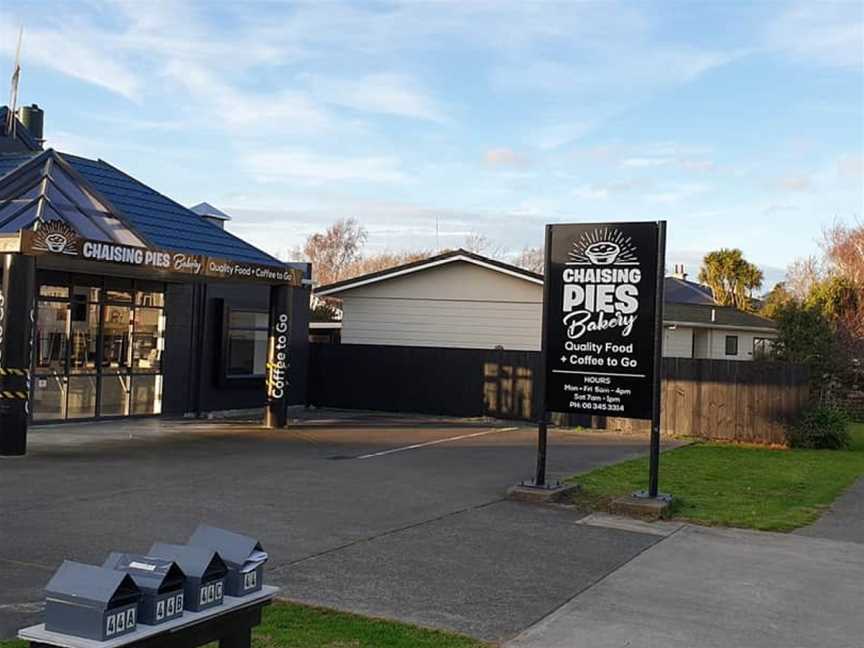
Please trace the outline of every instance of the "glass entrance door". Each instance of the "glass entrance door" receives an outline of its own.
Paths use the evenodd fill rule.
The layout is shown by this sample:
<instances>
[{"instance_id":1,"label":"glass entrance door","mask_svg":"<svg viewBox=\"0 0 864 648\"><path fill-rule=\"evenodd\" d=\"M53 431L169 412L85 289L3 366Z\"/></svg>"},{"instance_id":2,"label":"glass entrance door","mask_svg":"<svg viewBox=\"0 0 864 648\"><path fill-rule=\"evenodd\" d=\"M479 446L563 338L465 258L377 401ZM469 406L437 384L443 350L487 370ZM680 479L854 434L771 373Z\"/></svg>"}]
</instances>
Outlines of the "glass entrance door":
<instances>
[{"instance_id":1,"label":"glass entrance door","mask_svg":"<svg viewBox=\"0 0 864 648\"><path fill-rule=\"evenodd\" d=\"M111 279L111 286L103 286L100 277L88 277L80 286L81 277L58 280L51 276L51 281L39 282L33 380L33 420L38 421L63 420L155 414L161 413L165 321L164 310L164 285L148 283L122 285Z\"/></svg>"}]
</instances>

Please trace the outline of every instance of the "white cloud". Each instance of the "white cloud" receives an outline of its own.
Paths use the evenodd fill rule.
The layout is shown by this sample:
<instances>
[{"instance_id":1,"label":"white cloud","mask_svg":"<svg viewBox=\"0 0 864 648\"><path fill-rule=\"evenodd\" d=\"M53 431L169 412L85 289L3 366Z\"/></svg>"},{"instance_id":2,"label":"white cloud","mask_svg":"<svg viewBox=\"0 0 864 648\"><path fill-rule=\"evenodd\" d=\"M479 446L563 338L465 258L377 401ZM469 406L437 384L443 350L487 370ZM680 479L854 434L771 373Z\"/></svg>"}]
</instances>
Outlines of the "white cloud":
<instances>
[{"instance_id":1,"label":"white cloud","mask_svg":"<svg viewBox=\"0 0 864 648\"><path fill-rule=\"evenodd\" d=\"M142 88L142 81L132 68L116 56L110 56L104 51L100 35L86 25L73 22L68 29L60 30L38 27L26 27L22 41L22 67L25 71L32 65L48 68L63 74L103 88L132 100L139 100ZM18 38L18 29L11 21L0 16L0 52L11 59L15 54Z\"/></svg>"},{"instance_id":2,"label":"white cloud","mask_svg":"<svg viewBox=\"0 0 864 648\"><path fill-rule=\"evenodd\" d=\"M390 157L346 157L321 155L305 151L284 150L278 151L265 150L247 153L242 158L243 167L257 179L262 182L301 181L313 184L335 181L356 181L378 183L390 183L403 181L407 178L400 166L398 159Z\"/></svg>"},{"instance_id":3,"label":"white cloud","mask_svg":"<svg viewBox=\"0 0 864 648\"><path fill-rule=\"evenodd\" d=\"M441 123L448 121L443 110L415 80L404 75L379 73L365 75L350 79L327 78L319 75L305 75L301 78L309 88L312 95L325 102L365 112L405 117Z\"/></svg>"},{"instance_id":4,"label":"white cloud","mask_svg":"<svg viewBox=\"0 0 864 648\"><path fill-rule=\"evenodd\" d=\"M781 51L794 58L832 67L858 69L864 67L864 16L860 2L816 2L809 0L796 4L768 26L765 37L768 47Z\"/></svg>"},{"instance_id":5,"label":"white cloud","mask_svg":"<svg viewBox=\"0 0 864 648\"><path fill-rule=\"evenodd\" d=\"M305 133L326 131L332 127L332 119L307 96L302 93L288 90L275 93L259 93L239 90L206 67L188 63L169 63L165 70L166 76L187 91L195 105L203 109L210 119L217 120L235 131L243 131L246 136L261 136L275 131L282 133Z\"/></svg>"}]
</instances>

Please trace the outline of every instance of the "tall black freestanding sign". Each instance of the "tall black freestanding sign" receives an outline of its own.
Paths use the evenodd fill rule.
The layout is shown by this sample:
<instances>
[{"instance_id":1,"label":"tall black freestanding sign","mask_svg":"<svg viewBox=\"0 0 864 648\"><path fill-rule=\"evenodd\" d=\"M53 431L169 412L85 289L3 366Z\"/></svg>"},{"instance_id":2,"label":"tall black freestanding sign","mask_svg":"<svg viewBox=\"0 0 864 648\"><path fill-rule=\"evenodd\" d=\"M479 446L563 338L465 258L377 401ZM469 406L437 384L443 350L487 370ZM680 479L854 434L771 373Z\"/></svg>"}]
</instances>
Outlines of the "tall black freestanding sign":
<instances>
[{"instance_id":1,"label":"tall black freestanding sign","mask_svg":"<svg viewBox=\"0 0 864 648\"><path fill-rule=\"evenodd\" d=\"M655 222L602 223L547 225L545 267L543 353L545 368L545 409L541 424L541 437L545 436L545 411L572 413L652 420L652 472L648 493L656 498L656 466L659 455L660 377L662 330L662 301L665 248L665 221ZM538 479L545 476L538 460ZM542 454L545 455L545 439L541 438Z\"/></svg>"}]
</instances>

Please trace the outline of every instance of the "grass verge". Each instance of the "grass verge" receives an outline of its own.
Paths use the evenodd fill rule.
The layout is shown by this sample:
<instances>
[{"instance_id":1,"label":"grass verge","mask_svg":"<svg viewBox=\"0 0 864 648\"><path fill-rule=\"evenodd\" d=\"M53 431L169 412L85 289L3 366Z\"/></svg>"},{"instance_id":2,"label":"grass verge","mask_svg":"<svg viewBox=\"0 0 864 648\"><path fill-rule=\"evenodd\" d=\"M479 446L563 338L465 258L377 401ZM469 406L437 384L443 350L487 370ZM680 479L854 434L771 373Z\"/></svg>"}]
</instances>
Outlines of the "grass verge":
<instances>
[{"instance_id":1,"label":"grass verge","mask_svg":"<svg viewBox=\"0 0 864 648\"><path fill-rule=\"evenodd\" d=\"M701 524L751 528L768 531L788 531L815 521L843 490L864 474L864 424L852 424L853 443L851 450L784 450L705 442L701 442L665 452L661 455L660 491L671 493L677 500L671 516ZM646 487L648 468L648 458L639 458L571 477L568 481L582 485L582 492L574 497L574 503L596 510L604 510L612 499Z\"/></svg>"},{"instance_id":2,"label":"grass verge","mask_svg":"<svg viewBox=\"0 0 864 648\"><path fill-rule=\"evenodd\" d=\"M262 624L253 631L253 647L258 648L476 648L488 648L490 645L462 635L421 628L393 621L379 619L287 602L277 602L265 609ZM20 641L0 641L0 648L26 648L27 643Z\"/></svg>"}]
</instances>

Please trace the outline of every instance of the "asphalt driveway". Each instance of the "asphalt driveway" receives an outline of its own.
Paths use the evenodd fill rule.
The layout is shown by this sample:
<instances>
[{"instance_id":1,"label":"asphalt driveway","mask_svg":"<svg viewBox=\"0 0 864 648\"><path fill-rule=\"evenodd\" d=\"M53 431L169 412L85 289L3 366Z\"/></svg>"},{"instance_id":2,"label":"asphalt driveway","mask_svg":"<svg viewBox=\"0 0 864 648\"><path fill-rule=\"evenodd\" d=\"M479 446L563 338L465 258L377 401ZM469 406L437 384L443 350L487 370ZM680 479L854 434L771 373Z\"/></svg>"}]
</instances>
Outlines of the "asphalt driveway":
<instances>
[{"instance_id":1,"label":"asphalt driveway","mask_svg":"<svg viewBox=\"0 0 864 648\"><path fill-rule=\"evenodd\" d=\"M319 412L283 431L268 431L250 423L138 421L38 428L31 433L30 456L0 462L0 638L38 620L42 588L63 558L100 564L110 550L145 551L153 541L183 542L200 521L254 533L270 552L269 576L288 598L462 631L484 639L510 638L657 542L656 534L578 524L573 512L519 505L502 499L507 486L532 475L535 431L531 427L485 422ZM555 478L643 453L647 446L644 437L553 430L550 437L549 472Z\"/></svg>"}]
</instances>

